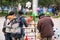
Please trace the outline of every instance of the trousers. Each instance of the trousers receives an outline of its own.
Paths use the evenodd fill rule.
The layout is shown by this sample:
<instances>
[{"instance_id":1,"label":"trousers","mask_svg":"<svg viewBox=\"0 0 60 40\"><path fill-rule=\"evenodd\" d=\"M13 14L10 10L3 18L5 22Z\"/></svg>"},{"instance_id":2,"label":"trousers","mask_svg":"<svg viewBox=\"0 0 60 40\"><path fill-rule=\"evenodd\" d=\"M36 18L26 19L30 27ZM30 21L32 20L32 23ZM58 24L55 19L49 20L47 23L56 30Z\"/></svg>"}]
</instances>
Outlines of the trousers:
<instances>
[{"instance_id":1,"label":"trousers","mask_svg":"<svg viewBox=\"0 0 60 40\"><path fill-rule=\"evenodd\" d=\"M12 40L11 33L5 33L5 40Z\"/></svg>"},{"instance_id":2,"label":"trousers","mask_svg":"<svg viewBox=\"0 0 60 40\"><path fill-rule=\"evenodd\" d=\"M42 40L52 40L52 37L45 37L47 38L42 38Z\"/></svg>"}]
</instances>

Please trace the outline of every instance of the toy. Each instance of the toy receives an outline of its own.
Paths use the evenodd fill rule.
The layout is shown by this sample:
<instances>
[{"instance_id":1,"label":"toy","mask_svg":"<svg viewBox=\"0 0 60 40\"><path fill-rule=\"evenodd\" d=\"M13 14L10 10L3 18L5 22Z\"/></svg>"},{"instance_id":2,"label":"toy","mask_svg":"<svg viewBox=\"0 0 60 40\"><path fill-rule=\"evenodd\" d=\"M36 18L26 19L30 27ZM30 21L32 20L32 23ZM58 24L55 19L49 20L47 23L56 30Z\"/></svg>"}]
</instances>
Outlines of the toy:
<instances>
[{"instance_id":1,"label":"toy","mask_svg":"<svg viewBox=\"0 0 60 40\"><path fill-rule=\"evenodd\" d=\"M30 16L25 19L27 23L30 23L32 20L32 16Z\"/></svg>"},{"instance_id":2,"label":"toy","mask_svg":"<svg viewBox=\"0 0 60 40\"><path fill-rule=\"evenodd\" d=\"M58 28L53 28L54 33L53 37L55 38L53 39L58 39L60 36L60 34Z\"/></svg>"}]
</instances>

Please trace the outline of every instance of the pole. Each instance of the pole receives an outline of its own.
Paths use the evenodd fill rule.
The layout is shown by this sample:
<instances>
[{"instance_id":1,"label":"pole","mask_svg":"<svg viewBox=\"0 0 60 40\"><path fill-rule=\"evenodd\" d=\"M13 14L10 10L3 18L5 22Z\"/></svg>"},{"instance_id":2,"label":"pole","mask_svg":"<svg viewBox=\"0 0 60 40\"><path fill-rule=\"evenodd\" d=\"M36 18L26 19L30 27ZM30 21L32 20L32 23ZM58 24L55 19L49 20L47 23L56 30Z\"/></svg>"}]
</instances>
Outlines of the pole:
<instances>
[{"instance_id":1,"label":"pole","mask_svg":"<svg viewBox=\"0 0 60 40\"><path fill-rule=\"evenodd\" d=\"M33 0L33 14L34 12L37 17L37 10L38 4L38 0Z\"/></svg>"},{"instance_id":2,"label":"pole","mask_svg":"<svg viewBox=\"0 0 60 40\"><path fill-rule=\"evenodd\" d=\"M33 6L32 4L33 8L33 15L34 13L36 17L37 16L37 12L38 4L38 0L33 0ZM35 40L36 40L36 32L35 33ZM35 30L36 31L36 27ZM35 23L35 22L34 21L34 23Z\"/></svg>"}]
</instances>

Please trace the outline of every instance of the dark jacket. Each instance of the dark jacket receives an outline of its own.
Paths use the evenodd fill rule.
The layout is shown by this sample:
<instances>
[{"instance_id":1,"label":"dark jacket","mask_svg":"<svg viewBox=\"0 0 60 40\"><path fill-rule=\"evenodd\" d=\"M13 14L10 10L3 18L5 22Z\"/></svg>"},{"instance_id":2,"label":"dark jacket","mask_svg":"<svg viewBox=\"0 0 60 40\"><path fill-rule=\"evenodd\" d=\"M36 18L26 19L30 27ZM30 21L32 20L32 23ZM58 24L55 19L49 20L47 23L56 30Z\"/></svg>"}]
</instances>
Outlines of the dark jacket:
<instances>
[{"instance_id":1,"label":"dark jacket","mask_svg":"<svg viewBox=\"0 0 60 40\"><path fill-rule=\"evenodd\" d=\"M26 28L28 25L26 21L25 18L21 17L20 19L21 21L19 25L19 27L23 27L23 24Z\"/></svg>"},{"instance_id":2,"label":"dark jacket","mask_svg":"<svg viewBox=\"0 0 60 40\"><path fill-rule=\"evenodd\" d=\"M38 21L37 28L41 34L42 39L43 38L47 37L51 37L54 33L53 32L53 27L54 25L50 17L44 17L42 18Z\"/></svg>"}]
</instances>

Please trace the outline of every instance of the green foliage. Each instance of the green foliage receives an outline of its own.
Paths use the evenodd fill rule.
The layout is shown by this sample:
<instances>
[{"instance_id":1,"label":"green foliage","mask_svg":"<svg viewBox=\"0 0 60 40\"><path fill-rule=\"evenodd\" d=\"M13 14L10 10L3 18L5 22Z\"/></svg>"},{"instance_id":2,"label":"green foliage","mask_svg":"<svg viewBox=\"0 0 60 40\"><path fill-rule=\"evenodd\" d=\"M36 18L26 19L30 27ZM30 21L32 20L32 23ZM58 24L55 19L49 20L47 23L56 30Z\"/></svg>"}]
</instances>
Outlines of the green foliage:
<instances>
[{"instance_id":1,"label":"green foliage","mask_svg":"<svg viewBox=\"0 0 60 40\"><path fill-rule=\"evenodd\" d=\"M42 5L46 6L47 5L52 4L53 0L39 0L38 3L38 5Z\"/></svg>"},{"instance_id":2,"label":"green foliage","mask_svg":"<svg viewBox=\"0 0 60 40\"><path fill-rule=\"evenodd\" d=\"M24 7L27 1L32 1L30 0L1 0L0 3L0 5L5 6L13 6L19 4L17 3L21 3Z\"/></svg>"},{"instance_id":3,"label":"green foliage","mask_svg":"<svg viewBox=\"0 0 60 40\"><path fill-rule=\"evenodd\" d=\"M32 3L32 0L1 0L0 2L0 6L2 1L2 5L18 5L16 4L21 3L24 7L27 1L31 1ZM40 6L41 5L45 6L53 3L58 4L60 3L60 0L38 0L38 5Z\"/></svg>"},{"instance_id":4,"label":"green foliage","mask_svg":"<svg viewBox=\"0 0 60 40\"><path fill-rule=\"evenodd\" d=\"M1 16L5 16L9 13L4 12L0 12L0 18Z\"/></svg>"},{"instance_id":5,"label":"green foliage","mask_svg":"<svg viewBox=\"0 0 60 40\"><path fill-rule=\"evenodd\" d=\"M38 0L38 5L40 6L41 5L45 6L50 5L54 3L55 4L60 4L60 0Z\"/></svg>"},{"instance_id":6,"label":"green foliage","mask_svg":"<svg viewBox=\"0 0 60 40\"><path fill-rule=\"evenodd\" d=\"M45 16L52 16L52 13L48 12L47 12L43 14L45 14Z\"/></svg>"}]
</instances>

